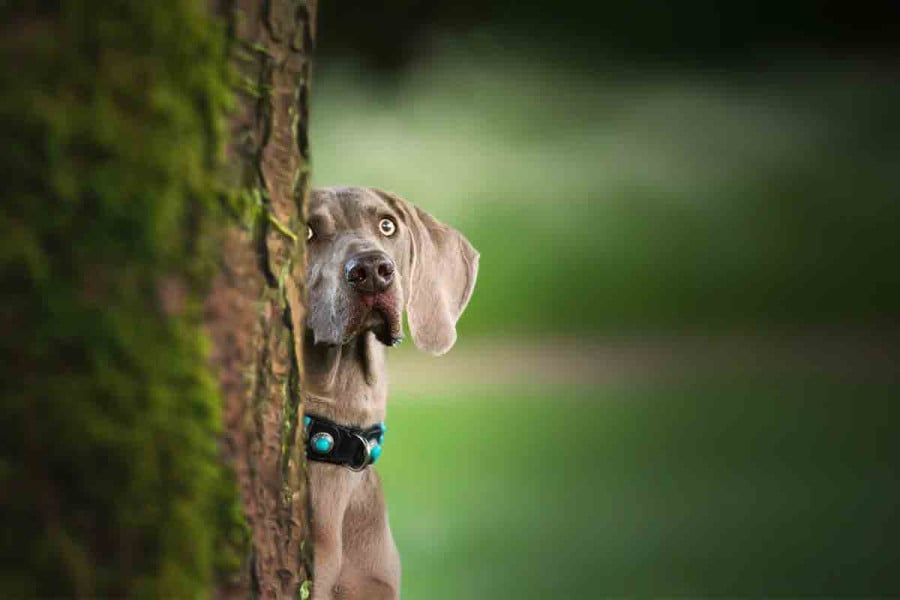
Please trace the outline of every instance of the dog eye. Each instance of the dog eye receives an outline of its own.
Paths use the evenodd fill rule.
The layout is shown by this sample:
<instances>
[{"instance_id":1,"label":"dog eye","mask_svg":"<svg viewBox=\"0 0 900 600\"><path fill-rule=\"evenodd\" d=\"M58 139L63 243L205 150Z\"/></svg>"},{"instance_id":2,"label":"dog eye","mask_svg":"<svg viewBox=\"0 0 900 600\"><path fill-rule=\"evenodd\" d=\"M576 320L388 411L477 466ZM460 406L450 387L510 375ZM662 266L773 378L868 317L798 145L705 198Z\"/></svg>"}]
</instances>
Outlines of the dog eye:
<instances>
[{"instance_id":1,"label":"dog eye","mask_svg":"<svg viewBox=\"0 0 900 600\"><path fill-rule=\"evenodd\" d=\"M396 231L396 224L392 219L388 218L382 218L379 224L379 228L382 234L388 237L392 236Z\"/></svg>"},{"instance_id":2,"label":"dog eye","mask_svg":"<svg viewBox=\"0 0 900 600\"><path fill-rule=\"evenodd\" d=\"M314 237L315 236L314 232L312 228L308 226L307 228L307 232L306 237L307 241L311 241Z\"/></svg>"}]
</instances>

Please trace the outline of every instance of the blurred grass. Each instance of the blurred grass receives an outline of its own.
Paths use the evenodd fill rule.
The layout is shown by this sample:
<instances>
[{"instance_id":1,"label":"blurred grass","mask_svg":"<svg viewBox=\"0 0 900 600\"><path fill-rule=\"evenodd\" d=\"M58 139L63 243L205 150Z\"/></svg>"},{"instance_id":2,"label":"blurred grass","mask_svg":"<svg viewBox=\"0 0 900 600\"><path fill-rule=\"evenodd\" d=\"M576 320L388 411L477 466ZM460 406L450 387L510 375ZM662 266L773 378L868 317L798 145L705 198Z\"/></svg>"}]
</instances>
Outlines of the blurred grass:
<instances>
[{"instance_id":1,"label":"blurred grass","mask_svg":"<svg viewBox=\"0 0 900 600\"><path fill-rule=\"evenodd\" d=\"M900 583L892 553L900 524L895 504L900 488L893 457L897 455L897 385L874 383L708 378L674 386L512 390L495 388L465 397L392 398L385 454L378 467L385 484L392 528L403 559L403 596L411 598L580 598L611 594L804 594L900 594Z\"/></svg>"},{"instance_id":2,"label":"blurred grass","mask_svg":"<svg viewBox=\"0 0 900 600\"><path fill-rule=\"evenodd\" d=\"M422 54L416 70L381 81L350 63L318 64L313 107L314 184L354 184L389 188L462 230L483 254L476 293L460 327L463 335L543 332L596 333L766 325L877 324L895 316L900 297L900 272L892 260L900 252L897 165L900 160L900 138L889 133L900 125L900 80L888 69L864 62L776 61L760 72L699 72L667 68L639 70L600 60L585 66L519 44L464 38Z\"/></svg>"}]
</instances>

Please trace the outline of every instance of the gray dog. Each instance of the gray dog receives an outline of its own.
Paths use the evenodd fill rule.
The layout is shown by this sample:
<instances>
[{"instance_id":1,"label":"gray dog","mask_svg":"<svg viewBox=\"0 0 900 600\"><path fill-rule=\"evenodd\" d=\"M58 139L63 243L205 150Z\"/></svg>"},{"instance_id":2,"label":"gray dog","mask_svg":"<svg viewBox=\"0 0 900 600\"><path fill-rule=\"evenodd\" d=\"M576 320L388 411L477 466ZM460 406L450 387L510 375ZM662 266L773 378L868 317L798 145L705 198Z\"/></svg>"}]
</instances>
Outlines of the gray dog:
<instances>
[{"instance_id":1,"label":"gray dog","mask_svg":"<svg viewBox=\"0 0 900 600\"><path fill-rule=\"evenodd\" d=\"M471 297L477 274L479 255L461 234L392 194L367 188L333 188L313 190L308 206L307 275L308 310L304 340L304 358L307 455L309 459L315 565L312 599L348 598L375 599L399 596L400 560L389 526L379 477L370 465L379 458L384 438L387 389L384 347L396 345L403 337L402 313L405 308L412 337L418 347L437 355L447 352L456 341L456 323Z\"/></svg>"}]
</instances>

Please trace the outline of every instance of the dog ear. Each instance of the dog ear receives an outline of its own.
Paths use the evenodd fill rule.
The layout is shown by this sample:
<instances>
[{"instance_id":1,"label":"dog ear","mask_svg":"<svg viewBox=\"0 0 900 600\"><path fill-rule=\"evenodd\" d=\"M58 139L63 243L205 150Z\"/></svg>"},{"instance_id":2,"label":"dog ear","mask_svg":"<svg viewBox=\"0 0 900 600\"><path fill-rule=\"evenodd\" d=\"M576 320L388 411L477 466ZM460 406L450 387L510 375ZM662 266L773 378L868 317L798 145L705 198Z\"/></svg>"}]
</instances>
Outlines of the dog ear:
<instances>
[{"instance_id":1,"label":"dog ear","mask_svg":"<svg viewBox=\"0 0 900 600\"><path fill-rule=\"evenodd\" d=\"M420 349L439 355L446 353L456 342L456 323L470 300L476 280L480 255L463 235L454 229L441 223L419 208L411 206L412 257L407 312L411 334L415 343Z\"/></svg>"},{"instance_id":2,"label":"dog ear","mask_svg":"<svg viewBox=\"0 0 900 600\"><path fill-rule=\"evenodd\" d=\"M454 229L440 222L424 211L401 200L392 194L383 194L402 204L410 232L409 280L408 284L406 310L412 338L417 347L436 355L445 354L456 342L456 323L471 298L477 275L479 260L479 254L464 236Z\"/></svg>"}]
</instances>

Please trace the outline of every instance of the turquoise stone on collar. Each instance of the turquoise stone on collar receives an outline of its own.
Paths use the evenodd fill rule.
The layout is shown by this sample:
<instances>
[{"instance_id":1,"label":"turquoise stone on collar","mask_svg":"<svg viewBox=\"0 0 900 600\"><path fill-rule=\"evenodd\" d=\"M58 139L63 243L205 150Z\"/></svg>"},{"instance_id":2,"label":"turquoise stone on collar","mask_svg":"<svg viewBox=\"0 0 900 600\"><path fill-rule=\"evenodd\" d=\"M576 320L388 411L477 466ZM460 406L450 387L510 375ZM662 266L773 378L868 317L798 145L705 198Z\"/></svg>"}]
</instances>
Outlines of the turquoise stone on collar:
<instances>
[{"instance_id":1,"label":"turquoise stone on collar","mask_svg":"<svg viewBox=\"0 0 900 600\"><path fill-rule=\"evenodd\" d=\"M311 439L311 446L314 451L319 454L328 454L334 448L334 440L330 434L326 433L318 433Z\"/></svg>"}]
</instances>

